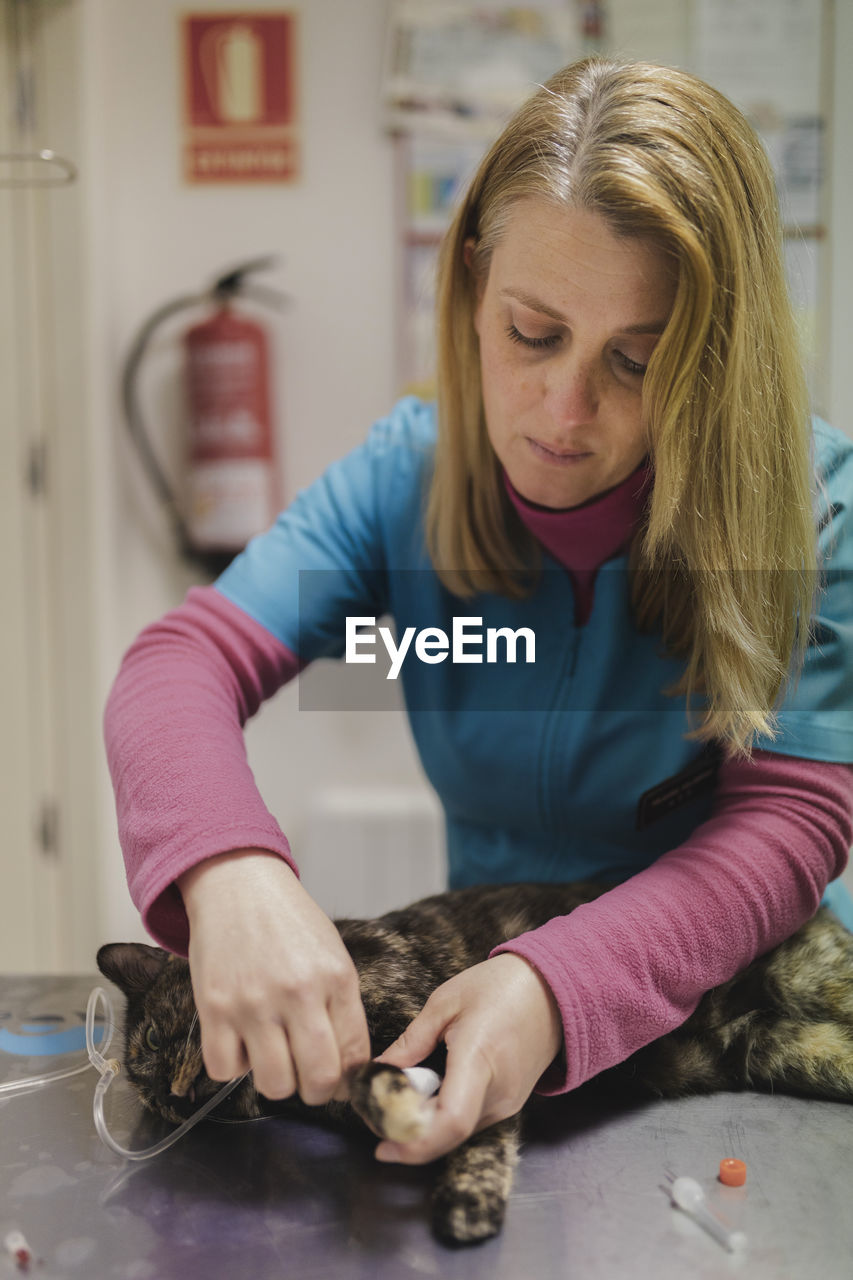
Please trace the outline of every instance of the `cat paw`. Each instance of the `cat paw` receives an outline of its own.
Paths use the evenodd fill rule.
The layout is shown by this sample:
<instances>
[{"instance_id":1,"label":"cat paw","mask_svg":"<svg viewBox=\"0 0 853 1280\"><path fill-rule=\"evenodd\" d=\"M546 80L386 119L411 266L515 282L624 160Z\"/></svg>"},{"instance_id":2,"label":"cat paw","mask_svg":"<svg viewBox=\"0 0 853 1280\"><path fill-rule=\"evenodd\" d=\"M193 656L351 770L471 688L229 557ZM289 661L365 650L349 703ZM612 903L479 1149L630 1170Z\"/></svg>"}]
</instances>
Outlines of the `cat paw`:
<instances>
[{"instance_id":1,"label":"cat paw","mask_svg":"<svg viewBox=\"0 0 853 1280\"><path fill-rule=\"evenodd\" d=\"M377 1135L394 1142L408 1143L426 1135L431 1119L431 1108L428 1102L409 1080L401 1069L390 1064L368 1063L354 1069L349 1078L350 1101L354 1109Z\"/></svg>"},{"instance_id":2,"label":"cat paw","mask_svg":"<svg viewBox=\"0 0 853 1280\"><path fill-rule=\"evenodd\" d=\"M435 1235L445 1243L460 1245L474 1244L487 1240L500 1232L504 1221L507 1200L494 1190L472 1187L468 1189L457 1187L438 1186L432 1196L432 1225Z\"/></svg>"}]
</instances>

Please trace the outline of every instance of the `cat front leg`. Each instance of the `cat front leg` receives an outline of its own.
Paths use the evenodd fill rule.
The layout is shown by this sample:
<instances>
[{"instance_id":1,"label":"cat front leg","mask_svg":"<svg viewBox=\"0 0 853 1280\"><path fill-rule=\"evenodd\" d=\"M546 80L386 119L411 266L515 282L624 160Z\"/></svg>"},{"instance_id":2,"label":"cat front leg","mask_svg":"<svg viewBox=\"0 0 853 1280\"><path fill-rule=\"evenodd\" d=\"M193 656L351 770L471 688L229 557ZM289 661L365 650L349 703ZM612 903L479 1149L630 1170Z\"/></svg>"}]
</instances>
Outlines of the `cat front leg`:
<instances>
[{"instance_id":1,"label":"cat front leg","mask_svg":"<svg viewBox=\"0 0 853 1280\"><path fill-rule=\"evenodd\" d=\"M519 1150L521 1123L520 1114L494 1124L474 1135L444 1158L440 1164L431 1198L433 1229L438 1238L448 1243L463 1245L482 1241L498 1233L502 1226ZM431 1102L418 1092L401 1069L389 1064L370 1063L353 1070L349 1079L351 1106L378 1136L396 1142L409 1142L425 1135L430 1122Z\"/></svg>"},{"instance_id":2,"label":"cat front leg","mask_svg":"<svg viewBox=\"0 0 853 1280\"><path fill-rule=\"evenodd\" d=\"M444 1242L461 1245L477 1243L496 1235L502 1228L518 1156L521 1130L521 1118L519 1113L482 1130L446 1156L433 1188L431 1200L433 1231Z\"/></svg>"}]
</instances>

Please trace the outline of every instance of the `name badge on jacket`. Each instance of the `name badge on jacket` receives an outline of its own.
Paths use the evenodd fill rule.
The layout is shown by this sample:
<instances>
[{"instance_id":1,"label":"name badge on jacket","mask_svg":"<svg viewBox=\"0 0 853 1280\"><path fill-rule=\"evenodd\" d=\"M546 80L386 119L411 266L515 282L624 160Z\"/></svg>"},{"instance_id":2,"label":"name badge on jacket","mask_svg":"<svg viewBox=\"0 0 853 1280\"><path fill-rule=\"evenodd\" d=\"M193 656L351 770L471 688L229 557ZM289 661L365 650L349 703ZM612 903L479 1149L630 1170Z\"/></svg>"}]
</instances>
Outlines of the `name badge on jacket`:
<instances>
[{"instance_id":1,"label":"name badge on jacket","mask_svg":"<svg viewBox=\"0 0 853 1280\"><path fill-rule=\"evenodd\" d=\"M639 799L636 818L636 830L642 830L675 810L688 804L698 797L714 789L722 754L719 747L711 745L695 760L678 773L649 789Z\"/></svg>"}]
</instances>

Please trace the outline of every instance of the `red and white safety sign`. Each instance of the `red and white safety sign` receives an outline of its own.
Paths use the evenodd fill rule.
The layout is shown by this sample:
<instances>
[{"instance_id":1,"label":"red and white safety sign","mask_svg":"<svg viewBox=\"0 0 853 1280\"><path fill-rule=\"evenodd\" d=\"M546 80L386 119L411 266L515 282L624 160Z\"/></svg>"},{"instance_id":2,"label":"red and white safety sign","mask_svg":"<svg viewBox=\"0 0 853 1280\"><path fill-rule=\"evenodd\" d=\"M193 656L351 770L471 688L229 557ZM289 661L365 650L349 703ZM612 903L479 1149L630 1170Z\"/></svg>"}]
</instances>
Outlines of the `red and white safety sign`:
<instances>
[{"instance_id":1,"label":"red and white safety sign","mask_svg":"<svg viewBox=\"0 0 853 1280\"><path fill-rule=\"evenodd\" d=\"M186 14L183 19L184 178L191 183L291 182L299 175L299 150L295 42L296 20L294 13L264 10L259 12L223 12Z\"/></svg>"}]
</instances>

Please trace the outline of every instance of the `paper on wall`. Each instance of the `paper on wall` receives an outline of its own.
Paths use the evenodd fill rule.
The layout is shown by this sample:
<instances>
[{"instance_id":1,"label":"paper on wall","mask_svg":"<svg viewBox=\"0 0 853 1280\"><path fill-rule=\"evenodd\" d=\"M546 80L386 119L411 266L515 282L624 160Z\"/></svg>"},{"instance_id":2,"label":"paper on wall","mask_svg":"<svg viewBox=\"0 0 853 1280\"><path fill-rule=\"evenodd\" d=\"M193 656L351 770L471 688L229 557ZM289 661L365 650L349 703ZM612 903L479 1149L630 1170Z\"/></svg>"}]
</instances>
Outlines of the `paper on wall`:
<instances>
[{"instance_id":1,"label":"paper on wall","mask_svg":"<svg viewBox=\"0 0 853 1280\"><path fill-rule=\"evenodd\" d=\"M694 0L693 42L692 59L695 72L723 92L749 115L772 109L787 119L820 115L820 61L823 0Z\"/></svg>"},{"instance_id":2,"label":"paper on wall","mask_svg":"<svg viewBox=\"0 0 853 1280\"><path fill-rule=\"evenodd\" d=\"M499 0L471 4L458 0L391 0L383 84L387 124L393 128L488 136L520 105L532 89L582 52L576 7L556 0L529 0L525 5Z\"/></svg>"},{"instance_id":3,"label":"paper on wall","mask_svg":"<svg viewBox=\"0 0 853 1280\"><path fill-rule=\"evenodd\" d=\"M643 0L642 4L634 0L609 0L606 10L607 49L618 55L678 67L687 66L690 4L684 0Z\"/></svg>"}]
</instances>

